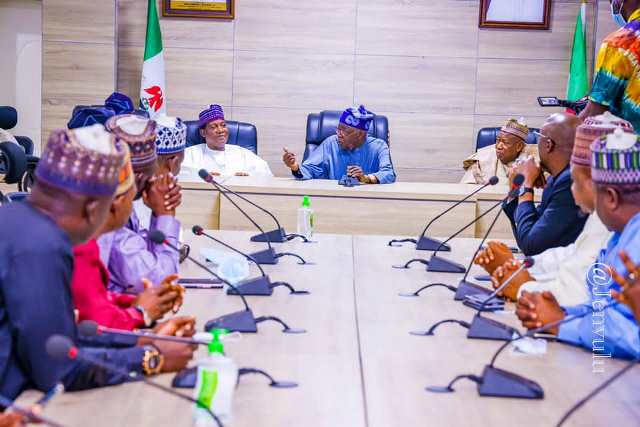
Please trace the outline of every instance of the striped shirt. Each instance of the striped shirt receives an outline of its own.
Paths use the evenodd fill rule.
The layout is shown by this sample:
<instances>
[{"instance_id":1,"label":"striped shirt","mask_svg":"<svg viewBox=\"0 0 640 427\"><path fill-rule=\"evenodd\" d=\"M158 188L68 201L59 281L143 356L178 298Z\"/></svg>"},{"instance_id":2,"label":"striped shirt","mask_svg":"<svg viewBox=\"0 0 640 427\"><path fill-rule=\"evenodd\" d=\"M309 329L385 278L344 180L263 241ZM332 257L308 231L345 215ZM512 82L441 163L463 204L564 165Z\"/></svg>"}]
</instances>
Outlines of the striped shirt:
<instances>
[{"instance_id":1,"label":"striped shirt","mask_svg":"<svg viewBox=\"0 0 640 427\"><path fill-rule=\"evenodd\" d=\"M623 27L607 36L603 42L597 57L595 75L593 86L589 100L608 107L612 113L631 122L636 130L640 129L640 8L631 15L628 23Z\"/></svg>"}]
</instances>

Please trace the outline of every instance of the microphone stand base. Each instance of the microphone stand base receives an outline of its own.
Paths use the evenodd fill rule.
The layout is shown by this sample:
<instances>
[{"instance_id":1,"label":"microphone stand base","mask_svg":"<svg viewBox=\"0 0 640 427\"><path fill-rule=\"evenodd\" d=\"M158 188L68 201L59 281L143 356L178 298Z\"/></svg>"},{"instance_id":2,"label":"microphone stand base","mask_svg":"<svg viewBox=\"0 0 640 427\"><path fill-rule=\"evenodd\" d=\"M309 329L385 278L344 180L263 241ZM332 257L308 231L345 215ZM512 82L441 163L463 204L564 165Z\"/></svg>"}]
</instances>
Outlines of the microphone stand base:
<instances>
[{"instance_id":1,"label":"microphone stand base","mask_svg":"<svg viewBox=\"0 0 640 427\"><path fill-rule=\"evenodd\" d=\"M472 321L467 334L467 338L474 339L496 340L503 341L511 341L514 335L519 336L518 330L504 324L488 318L476 314Z\"/></svg>"},{"instance_id":2,"label":"microphone stand base","mask_svg":"<svg viewBox=\"0 0 640 427\"><path fill-rule=\"evenodd\" d=\"M227 295L238 295L240 294L246 296L271 296L273 293L269 276L259 276L259 277L247 279L239 282L234 286L240 291L239 293L235 290L229 287L227 290Z\"/></svg>"},{"instance_id":3,"label":"microphone stand base","mask_svg":"<svg viewBox=\"0 0 640 427\"><path fill-rule=\"evenodd\" d=\"M431 272L454 273L466 273L466 267L462 265L435 255L430 258L426 271Z\"/></svg>"},{"instance_id":4,"label":"microphone stand base","mask_svg":"<svg viewBox=\"0 0 640 427\"><path fill-rule=\"evenodd\" d=\"M438 250L444 252L450 252L451 250L450 246L446 244L442 245L441 241L424 236L421 236L417 241L416 246L416 250L420 250L433 251Z\"/></svg>"},{"instance_id":5,"label":"microphone stand base","mask_svg":"<svg viewBox=\"0 0 640 427\"><path fill-rule=\"evenodd\" d=\"M283 243L287 241L285 231L282 227L281 229L274 230L267 232L258 234L251 237L249 241L258 242L266 242L268 241L272 243Z\"/></svg>"},{"instance_id":6,"label":"microphone stand base","mask_svg":"<svg viewBox=\"0 0 640 427\"><path fill-rule=\"evenodd\" d=\"M251 310L243 310L218 317L207 322L204 330L209 331L213 329L226 329L231 332L250 333L257 333L257 323Z\"/></svg>"},{"instance_id":7,"label":"microphone stand base","mask_svg":"<svg viewBox=\"0 0 640 427\"><path fill-rule=\"evenodd\" d=\"M478 392L480 396L491 397L515 398L528 399L544 399L544 392L541 386L536 382L510 372L487 365L484 369L481 381L478 386Z\"/></svg>"},{"instance_id":8,"label":"microphone stand base","mask_svg":"<svg viewBox=\"0 0 640 427\"><path fill-rule=\"evenodd\" d=\"M470 282L464 281L459 282L459 283L454 296L454 300L459 301L465 300L468 296L473 295L484 296L488 297L492 292L488 289L476 284Z\"/></svg>"},{"instance_id":9,"label":"microphone stand base","mask_svg":"<svg viewBox=\"0 0 640 427\"><path fill-rule=\"evenodd\" d=\"M278 258L275 251L272 247L267 249L250 254L250 255L258 264L267 265L273 265L278 264Z\"/></svg>"}]
</instances>

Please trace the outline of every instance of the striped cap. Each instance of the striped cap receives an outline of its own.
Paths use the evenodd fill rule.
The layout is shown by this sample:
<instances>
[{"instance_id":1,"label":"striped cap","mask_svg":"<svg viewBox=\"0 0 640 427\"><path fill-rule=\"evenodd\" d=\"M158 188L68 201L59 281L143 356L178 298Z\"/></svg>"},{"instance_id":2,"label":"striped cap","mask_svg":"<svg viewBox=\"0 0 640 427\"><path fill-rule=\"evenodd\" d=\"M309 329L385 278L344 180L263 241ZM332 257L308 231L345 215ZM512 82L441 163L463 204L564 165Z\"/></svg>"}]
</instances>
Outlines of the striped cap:
<instances>
[{"instance_id":1,"label":"striped cap","mask_svg":"<svg viewBox=\"0 0 640 427\"><path fill-rule=\"evenodd\" d=\"M631 123L616 116L607 111L601 115L586 118L584 122L577 127L573 150L571 159L571 163L576 165L589 167L591 164L591 151L590 146L595 140L614 132L617 128L621 128L625 132L633 133L633 127Z\"/></svg>"},{"instance_id":2,"label":"striped cap","mask_svg":"<svg viewBox=\"0 0 640 427\"><path fill-rule=\"evenodd\" d=\"M514 118L512 118L507 120L500 130L503 132L517 136L525 142L528 138L529 130L528 126L524 122L524 117L517 120Z\"/></svg>"},{"instance_id":3,"label":"striped cap","mask_svg":"<svg viewBox=\"0 0 640 427\"><path fill-rule=\"evenodd\" d=\"M199 114L199 127L202 128L212 121L219 120L225 120L224 114L223 110L221 106L217 104L213 104Z\"/></svg>"},{"instance_id":4,"label":"striped cap","mask_svg":"<svg viewBox=\"0 0 640 427\"><path fill-rule=\"evenodd\" d=\"M158 155L169 155L179 153L185 150L186 146L186 140L187 130L186 126L180 118L165 116L160 116L155 119L157 122L157 131L156 150Z\"/></svg>"},{"instance_id":5,"label":"striped cap","mask_svg":"<svg viewBox=\"0 0 640 427\"><path fill-rule=\"evenodd\" d=\"M591 168L593 181L600 184L621 185L636 185L640 184L640 137L634 134L624 132L622 129L616 129L613 133L602 137L594 141L591 146L592 156Z\"/></svg>"}]
</instances>

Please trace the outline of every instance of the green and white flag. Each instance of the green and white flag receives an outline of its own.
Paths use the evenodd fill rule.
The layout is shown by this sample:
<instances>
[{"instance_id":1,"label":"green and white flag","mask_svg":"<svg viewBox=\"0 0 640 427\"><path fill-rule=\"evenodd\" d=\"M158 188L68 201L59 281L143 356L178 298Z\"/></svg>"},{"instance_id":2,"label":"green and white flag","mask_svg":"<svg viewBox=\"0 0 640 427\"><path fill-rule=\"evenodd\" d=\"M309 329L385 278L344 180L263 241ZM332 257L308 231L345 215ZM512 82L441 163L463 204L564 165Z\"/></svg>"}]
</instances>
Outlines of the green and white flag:
<instances>
[{"instance_id":1,"label":"green and white flag","mask_svg":"<svg viewBox=\"0 0 640 427\"><path fill-rule=\"evenodd\" d=\"M151 119L161 114L166 114L166 98L165 67L164 63L162 39L156 5L156 0L148 0L148 6L146 36L143 68L142 73L140 95L140 106L149 112Z\"/></svg>"},{"instance_id":2,"label":"green and white flag","mask_svg":"<svg viewBox=\"0 0 640 427\"><path fill-rule=\"evenodd\" d=\"M586 0L582 0L580 11L577 17L573 43L567 91L567 99L571 101L577 100L587 95L589 91L589 84L587 64L586 33Z\"/></svg>"}]
</instances>

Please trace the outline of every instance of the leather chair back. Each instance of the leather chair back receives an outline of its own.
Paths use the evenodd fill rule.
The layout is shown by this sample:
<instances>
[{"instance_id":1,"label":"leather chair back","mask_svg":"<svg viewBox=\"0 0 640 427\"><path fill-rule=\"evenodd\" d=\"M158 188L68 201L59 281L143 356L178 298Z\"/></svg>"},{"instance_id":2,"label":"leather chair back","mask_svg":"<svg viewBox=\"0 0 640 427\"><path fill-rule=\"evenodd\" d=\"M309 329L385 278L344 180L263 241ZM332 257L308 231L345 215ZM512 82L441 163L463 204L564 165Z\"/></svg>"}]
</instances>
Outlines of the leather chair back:
<instances>
[{"instance_id":1,"label":"leather chair back","mask_svg":"<svg viewBox=\"0 0 640 427\"><path fill-rule=\"evenodd\" d=\"M228 144L235 145L245 148L257 155L257 130L255 126L251 124L243 122L231 121L227 120L226 125L229 132ZM187 127L187 147L205 143L204 138L200 135L199 130L198 120L191 121L186 121L185 123Z\"/></svg>"},{"instance_id":2,"label":"leather chair back","mask_svg":"<svg viewBox=\"0 0 640 427\"><path fill-rule=\"evenodd\" d=\"M17 114L17 110L10 106L0 106L0 128L7 130L14 128L17 124L18 119ZM24 136L15 136L16 141L24 148L27 155L32 155L34 148L34 144L32 140L28 137Z\"/></svg>"},{"instance_id":3,"label":"leather chair back","mask_svg":"<svg viewBox=\"0 0 640 427\"><path fill-rule=\"evenodd\" d=\"M307 159L310 153L314 150L328 137L335 134L342 111L337 111L325 110L318 113L310 113L307 118L306 139L306 144L303 161ZM370 136L381 139L389 143L389 128L387 116L375 115L373 122L368 132Z\"/></svg>"}]
</instances>

